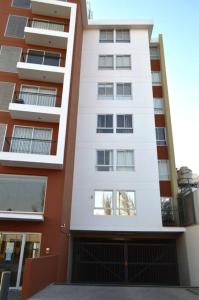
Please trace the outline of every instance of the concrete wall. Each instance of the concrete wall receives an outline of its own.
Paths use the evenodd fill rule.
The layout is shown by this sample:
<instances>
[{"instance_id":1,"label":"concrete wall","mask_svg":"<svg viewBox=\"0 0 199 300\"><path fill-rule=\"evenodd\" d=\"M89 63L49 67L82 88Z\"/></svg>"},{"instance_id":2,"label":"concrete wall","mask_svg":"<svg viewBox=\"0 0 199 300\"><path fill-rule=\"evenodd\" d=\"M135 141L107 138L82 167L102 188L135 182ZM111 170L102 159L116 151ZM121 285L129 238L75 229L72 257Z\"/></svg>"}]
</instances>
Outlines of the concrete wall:
<instances>
[{"instance_id":1,"label":"concrete wall","mask_svg":"<svg viewBox=\"0 0 199 300\"><path fill-rule=\"evenodd\" d=\"M150 63L148 34L147 30L135 30L131 29L131 43L99 43L99 30L88 30L84 32L82 56L82 62L80 78L80 92L78 112L78 119L76 143L75 164L72 207L71 226L71 230L101 230L122 231L126 230L130 231L143 230L149 231L153 228L162 228L160 201L159 178L158 172L157 154L153 105L153 100ZM94 190L134 190L136 194L137 215L133 217L103 216L93 216L94 200ZM109 149L113 150L122 149L134 149L135 153L135 171L129 172L121 172L117 171L105 172L98 172L95 170L96 160L96 149ZM119 113L126 113L133 114L134 134L96 134L97 114L102 114L104 113L110 113L115 115ZM97 82L132 82L133 92L133 100L97 100ZM132 62L132 70L98 70L98 56L101 54L131 54Z\"/></svg>"},{"instance_id":2,"label":"concrete wall","mask_svg":"<svg viewBox=\"0 0 199 300\"><path fill-rule=\"evenodd\" d=\"M199 286L199 225L195 225L186 228L185 237L185 241L186 245L188 262L190 278L190 285L193 286Z\"/></svg>"}]
</instances>

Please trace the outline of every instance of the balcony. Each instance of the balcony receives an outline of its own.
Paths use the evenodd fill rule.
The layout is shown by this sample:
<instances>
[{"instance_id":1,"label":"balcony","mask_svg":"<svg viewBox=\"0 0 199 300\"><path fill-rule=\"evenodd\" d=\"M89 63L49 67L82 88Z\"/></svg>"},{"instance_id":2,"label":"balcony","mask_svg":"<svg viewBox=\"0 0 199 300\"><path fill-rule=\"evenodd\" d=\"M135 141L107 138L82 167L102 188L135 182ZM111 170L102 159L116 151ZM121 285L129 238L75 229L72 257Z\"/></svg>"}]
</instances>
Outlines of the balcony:
<instances>
[{"instance_id":1,"label":"balcony","mask_svg":"<svg viewBox=\"0 0 199 300\"><path fill-rule=\"evenodd\" d=\"M177 208L162 208L161 210L162 216L162 220L163 226L182 226L181 221L180 223L179 212Z\"/></svg>"},{"instance_id":2,"label":"balcony","mask_svg":"<svg viewBox=\"0 0 199 300\"><path fill-rule=\"evenodd\" d=\"M18 74L20 79L33 80L46 82L50 82L63 83L65 68L63 67L65 64L65 58L60 56L60 54L51 52L34 50L29 50L28 53L22 53L21 60L21 61L17 63L17 68Z\"/></svg>"},{"instance_id":3,"label":"balcony","mask_svg":"<svg viewBox=\"0 0 199 300\"><path fill-rule=\"evenodd\" d=\"M31 0L32 13L35 14L47 16L55 17L59 18L68 19L70 18L71 10L72 5L65 0Z\"/></svg>"},{"instance_id":4,"label":"balcony","mask_svg":"<svg viewBox=\"0 0 199 300\"><path fill-rule=\"evenodd\" d=\"M15 92L13 100L9 106L9 110L12 118L15 119L29 120L33 121L48 122L58 123L60 119L60 113L61 97L56 95L50 94L27 92L21 91L19 92Z\"/></svg>"},{"instance_id":5,"label":"balcony","mask_svg":"<svg viewBox=\"0 0 199 300\"><path fill-rule=\"evenodd\" d=\"M64 31L66 31L66 24L62 23L47 21L45 20L29 19L28 23L24 30L25 34L25 40L27 44L43 46L62 49L67 49L68 33Z\"/></svg>"},{"instance_id":6,"label":"balcony","mask_svg":"<svg viewBox=\"0 0 199 300\"><path fill-rule=\"evenodd\" d=\"M49 139L45 139L21 137L16 137L6 137L5 140L3 150L0 154L0 161L2 165L18 167L44 168L47 169L60 169L63 167L63 163L59 161L59 159L56 154L57 150L57 141L53 141Z\"/></svg>"}]
</instances>

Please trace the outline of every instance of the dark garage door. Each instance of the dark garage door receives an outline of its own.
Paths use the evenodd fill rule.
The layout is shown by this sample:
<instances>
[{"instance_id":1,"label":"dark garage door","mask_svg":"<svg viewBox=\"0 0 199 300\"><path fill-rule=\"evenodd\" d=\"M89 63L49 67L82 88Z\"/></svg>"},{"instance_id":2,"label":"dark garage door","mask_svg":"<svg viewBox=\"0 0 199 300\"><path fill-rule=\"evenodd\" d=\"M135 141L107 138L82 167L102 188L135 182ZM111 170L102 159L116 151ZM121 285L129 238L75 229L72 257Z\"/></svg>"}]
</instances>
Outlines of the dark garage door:
<instances>
[{"instance_id":1,"label":"dark garage door","mask_svg":"<svg viewBox=\"0 0 199 300\"><path fill-rule=\"evenodd\" d=\"M72 281L75 283L102 283L135 284L146 284L153 285L157 284L166 285L178 285L178 271L175 240L141 241L118 241L96 240L74 239L73 262L73 268Z\"/></svg>"}]
</instances>

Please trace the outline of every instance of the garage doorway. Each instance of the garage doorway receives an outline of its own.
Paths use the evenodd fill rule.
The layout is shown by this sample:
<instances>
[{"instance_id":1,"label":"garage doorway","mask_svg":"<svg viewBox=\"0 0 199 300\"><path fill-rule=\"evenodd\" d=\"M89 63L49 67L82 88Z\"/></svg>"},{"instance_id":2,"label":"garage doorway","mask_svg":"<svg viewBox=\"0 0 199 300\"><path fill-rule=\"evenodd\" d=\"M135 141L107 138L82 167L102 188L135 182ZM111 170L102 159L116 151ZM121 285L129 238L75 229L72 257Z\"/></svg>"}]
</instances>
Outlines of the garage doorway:
<instances>
[{"instance_id":1,"label":"garage doorway","mask_svg":"<svg viewBox=\"0 0 199 300\"><path fill-rule=\"evenodd\" d=\"M77 283L107 283L141 285L179 285L178 274L178 270L176 249L175 240L164 240L110 241L106 240L74 238L73 259L72 282Z\"/></svg>"}]
</instances>

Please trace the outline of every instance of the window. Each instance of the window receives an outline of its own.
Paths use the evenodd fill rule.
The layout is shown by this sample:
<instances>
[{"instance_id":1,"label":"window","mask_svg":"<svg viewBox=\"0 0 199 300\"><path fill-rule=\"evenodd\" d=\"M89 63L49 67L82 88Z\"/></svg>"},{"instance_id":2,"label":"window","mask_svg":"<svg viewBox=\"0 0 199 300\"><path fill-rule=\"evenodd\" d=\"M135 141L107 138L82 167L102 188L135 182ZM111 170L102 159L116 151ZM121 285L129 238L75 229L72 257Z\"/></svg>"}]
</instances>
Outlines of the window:
<instances>
[{"instance_id":1,"label":"window","mask_svg":"<svg viewBox=\"0 0 199 300\"><path fill-rule=\"evenodd\" d=\"M116 133L133 133L133 128L132 115L128 115L130 114L126 115L117 115L117 124Z\"/></svg>"},{"instance_id":2,"label":"window","mask_svg":"<svg viewBox=\"0 0 199 300\"><path fill-rule=\"evenodd\" d=\"M154 98L154 110L155 114L164 114L164 103L162 98Z\"/></svg>"},{"instance_id":3,"label":"window","mask_svg":"<svg viewBox=\"0 0 199 300\"><path fill-rule=\"evenodd\" d=\"M117 171L133 171L134 169L134 151L132 150L117 150Z\"/></svg>"},{"instance_id":4,"label":"window","mask_svg":"<svg viewBox=\"0 0 199 300\"><path fill-rule=\"evenodd\" d=\"M100 55L99 58L99 69L110 70L112 70L114 67L114 59L113 55Z\"/></svg>"},{"instance_id":5,"label":"window","mask_svg":"<svg viewBox=\"0 0 199 300\"><path fill-rule=\"evenodd\" d=\"M97 150L97 161L96 170L99 171L112 171L113 169L113 151L111 150Z\"/></svg>"},{"instance_id":6,"label":"window","mask_svg":"<svg viewBox=\"0 0 199 300\"><path fill-rule=\"evenodd\" d=\"M15 84L10 82L0 82L0 110L7 111L8 111L8 109L9 105L12 100L15 87Z\"/></svg>"},{"instance_id":7,"label":"window","mask_svg":"<svg viewBox=\"0 0 199 300\"><path fill-rule=\"evenodd\" d=\"M166 145L166 131L164 127L156 127L156 141L158 146L162 146Z\"/></svg>"},{"instance_id":8,"label":"window","mask_svg":"<svg viewBox=\"0 0 199 300\"><path fill-rule=\"evenodd\" d=\"M0 195L1 193L0 202L0 211L12 212L16 212L43 213L44 207L45 196L47 181L47 177L28 176L24 176L12 175L0 174Z\"/></svg>"},{"instance_id":9,"label":"window","mask_svg":"<svg viewBox=\"0 0 199 300\"><path fill-rule=\"evenodd\" d=\"M113 42L114 40L114 31L112 30L100 30L100 37L99 41L102 42L106 43L109 42Z\"/></svg>"},{"instance_id":10,"label":"window","mask_svg":"<svg viewBox=\"0 0 199 300\"><path fill-rule=\"evenodd\" d=\"M49 52L43 51L33 50L29 50L27 55L26 58L26 62L28 63L39 64L55 66L59 66L60 64L60 54L58 53Z\"/></svg>"},{"instance_id":11,"label":"window","mask_svg":"<svg viewBox=\"0 0 199 300\"><path fill-rule=\"evenodd\" d=\"M22 85L17 99L15 99L16 103L27 104L32 105L45 106L49 106L53 107L55 106L56 98L56 89L50 89L41 87L29 86Z\"/></svg>"},{"instance_id":12,"label":"window","mask_svg":"<svg viewBox=\"0 0 199 300\"><path fill-rule=\"evenodd\" d=\"M160 85L161 83L161 73L159 72L152 72L152 81L153 85Z\"/></svg>"},{"instance_id":13,"label":"window","mask_svg":"<svg viewBox=\"0 0 199 300\"><path fill-rule=\"evenodd\" d=\"M24 38L24 29L26 25L27 21L27 19L26 17L11 15L9 17L7 26L5 35L9 37Z\"/></svg>"},{"instance_id":14,"label":"window","mask_svg":"<svg viewBox=\"0 0 199 300\"><path fill-rule=\"evenodd\" d=\"M51 129L26 127L15 126L14 129L12 139L11 141L10 152L27 153L42 154L49 155L50 153L51 145L52 131Z\"/></svg>"},{"instance_id":15,"label":"window","mask_svg":"<svg viewBox=\"0 0 199 300\"><path fill-rule=\"evenodd\" d=\"M97 133L113 133L113 115L106 114L108 115L98 115L97 118Z\"/></svg>"},{"instance_id":16,"label":"window","mask_svg":"<svg viewBox=\"0 0 199 300\"><path fill-rule=\"evenodd\" d=\"M131 69L131 56L129 55L116 55L116 69Z\"/></svg>"},{"instance_id":17,"label":"window","mask_svg":"<svg viewBox=\"0 0 199 300\"><path fill-rule=\"evenodd\" d=\"M4 124L0 123L0 151L3 151L4 144L7 127L7 124Z\"/></svg>"},{"instance_id":18,"label":"window","mask_svg":"<svg viewBox=\"0 0 199 300\"><path fill-rule=\"evenodd\" d=\"M130 34L129 30L116 30L116 42L130 42Z\"/></svg>"},{"instance_id":19,"label":"window","mask_svg":"<svg viewBox=\"0 0 199 300\"><path fill-rule=\"evenodd\" d=\"M114 87L113 83L98 83L98 98L101 99L113 99L114 97Z\"/></svg>"},{"instance_id":20,"label":"window","mask_svg":"<svg viewBox=\"0 0 199 300\"><path fill-rule=\"evenodd\" d=\"M30 8L31 4L31 0L12 0L12 5L13 7L26 8Z\"/></svg>"},{"instance_id":21,"label":"window","mask_svg":"<svg viewBox=\"0 0 199 300\"><path fill-rule=\"evenodd\" d=\"M121 216L135 216L136 214L135 194L135 192L133 191L117 191L117 204L116 215Z\"/></svg>"},{"instance_id":22,"label":"window","mask_svg":"<svg viewBox=\"0 0 199 300\"><path fill-rule=\"evenodd\" d=\"M18 61L20 60L21 52L22 49L18 47L6 46L1 46L0 53L0 71L16 73L17 72L16 67Z\"/></svg>"},{"instance_id":23,"label":"window","mask_svg":"<svg viewBox=\"0 0 199 300\"><path fill-rule=\"evenodd\" d=\"M151 46L150 49L150 55L151 59L159 59L160 55L159 54L159 48L156 46Z\"/></svg>"},{"instance_id":24,"label":"window","mask_svg":"<svg viewBox=\"0 0 199 300\"><path fill-rule=\"evenodd\" d=\"M95 197L94 202L95 200L94 207L94 215L112 215L113 213L113 192L111 191L95 191Z\"/></svg>"},{"instance_id":25,"label":"window","mask_svg":"<svg viewBox=\"0 0 199 300\"><path fill-rule=\"evenodd\" d=\"M169 162L168 160L158 160L159 176L160 181L166 181L170 179L170 175Z\"/></svg>"},{"instance_id":26,"label":"window","mask_svg":"<svg viewBox=\"0 0 199 300\"><path fill-rule=\"evenodd\" d=\"M118 83L116 84L116 88L117 98L120 99L131 99L132 97L132 92L131 83Z\"/></svg>"}]
</instances>

